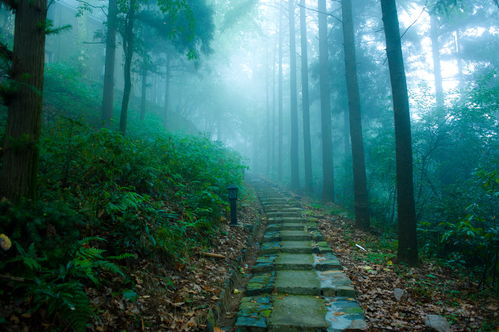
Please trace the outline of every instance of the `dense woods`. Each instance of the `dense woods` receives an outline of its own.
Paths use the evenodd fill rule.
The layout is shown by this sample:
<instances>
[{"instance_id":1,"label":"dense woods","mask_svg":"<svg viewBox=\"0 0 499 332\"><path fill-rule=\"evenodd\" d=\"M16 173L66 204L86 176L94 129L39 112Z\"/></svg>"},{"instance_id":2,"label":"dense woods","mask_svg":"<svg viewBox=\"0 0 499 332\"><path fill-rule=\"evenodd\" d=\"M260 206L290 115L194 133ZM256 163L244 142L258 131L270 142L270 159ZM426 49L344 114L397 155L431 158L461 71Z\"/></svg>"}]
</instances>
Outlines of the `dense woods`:
<instances>
[{"instance_id":1,"label":"dense woods","mask_svg":"<svg viewBox=\"0 0 499 332\"><path fill-rule=\"evenodd\" d=\"M0 285L0 329L97 330L99 308L94 292L134 303L138 290L133 266L143 262L172 271L187 267L200 252L212 251L218 241L240 231L227 230L229 211L227 187L237 185L245 207L257 204L245 179L248 174L290 191L304 203L329 214L352 218L356 228L379 239L388 253L383 262L411 268L438 265L479 290L479 299L497 299L499 288L499 226L496 219L499 202L498 80L499 4L493 0L340 0L140 0L0 0ZM112 327L144 330L143 320ZM483 322L483 331L497 327L497 318ZM203 324L184 328L195 330Z\"/></svg>"}]
</instances>

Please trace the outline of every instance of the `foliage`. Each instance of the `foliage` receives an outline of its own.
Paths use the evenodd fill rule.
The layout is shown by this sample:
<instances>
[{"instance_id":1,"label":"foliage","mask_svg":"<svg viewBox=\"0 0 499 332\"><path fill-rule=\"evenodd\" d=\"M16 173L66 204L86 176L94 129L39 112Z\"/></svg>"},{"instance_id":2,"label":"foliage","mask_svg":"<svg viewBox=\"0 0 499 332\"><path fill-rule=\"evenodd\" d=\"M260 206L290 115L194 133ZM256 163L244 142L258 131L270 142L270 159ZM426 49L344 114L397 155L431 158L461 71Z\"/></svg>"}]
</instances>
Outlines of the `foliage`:
<instances>
[{"instance_id":1,"label":"foliage","mask_svg":"<svg viewBox=\"0 0 499 332\"><path fill-rule=\"evenodd\" d=\"M40 195L36 201L25 201L15 205L5 200L0 202L0 234L5 234L14 244L10 250L0 252L0 278L7 278L1 294L6 298L21 298L23 304L34 318L43 322L56 320L58 326L83 331L94 311L86 292L86 288L117 287L129 290L117 293L128 299L133 299L133 282L127 278L127 271L136 257L153 257L167 263L186 260L194 248L210 244L226 211L226 187L230 184L241 184L244 168L237 154L206 138L161 133L161 127L147 122L132 127L128 138L108 129L95 130L84 123L98 124L99 113L95 103L95 86L75 79L77 70L71 65L57 64L48 67L46 79L46 109L54 111L47 118L40 144Z\"/></svg>"},{"instance_id":2,"label":"foliage","mask_svg":"<svg viewBox=\"0 0 499 332\"><path fill-rule=\"evenodd\" d=\"M480 74L470 85L468 91L450 107L436 112L424 96L416 95L414 108L419 114L418 118L413 120L413 140L415 193L417 210L419 243L425 257L437 257L457 269L465 271L484 285L497 288L497 281L494 276L498 273L497 253L499 242L497 224L498 188L499 176L496 169L498 160L497 120L495 114L497 110L497 80L495 71L489 71ZM393 132L377 128L376 134L370 133L367 145L371 208L374 226L388 234L396 232L396 193L394 189L394 179Z\"/></svg>"}]
</instances>

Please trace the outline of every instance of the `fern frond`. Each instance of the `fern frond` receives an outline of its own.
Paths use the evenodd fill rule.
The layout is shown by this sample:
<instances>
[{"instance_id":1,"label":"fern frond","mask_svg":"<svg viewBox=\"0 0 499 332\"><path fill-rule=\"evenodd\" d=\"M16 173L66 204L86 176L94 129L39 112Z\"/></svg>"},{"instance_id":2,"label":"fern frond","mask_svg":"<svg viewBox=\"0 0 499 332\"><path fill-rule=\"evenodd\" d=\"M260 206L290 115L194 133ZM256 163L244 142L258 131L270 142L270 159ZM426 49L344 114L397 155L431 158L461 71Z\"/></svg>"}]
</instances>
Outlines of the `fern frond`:
<instances>
[{"instance_id":1,"label":"fern frond","mask_svg":"<svg viewBox=\"0 0 499 332\"><path fill-rule=\"evenodd\" d=\"M95 262L95 266L98 267L103 270L106 271L117 274L123 277L125 277L125 275L119 266L111 262L104 260L99 261Z\"/></svg>"}]
</instances>

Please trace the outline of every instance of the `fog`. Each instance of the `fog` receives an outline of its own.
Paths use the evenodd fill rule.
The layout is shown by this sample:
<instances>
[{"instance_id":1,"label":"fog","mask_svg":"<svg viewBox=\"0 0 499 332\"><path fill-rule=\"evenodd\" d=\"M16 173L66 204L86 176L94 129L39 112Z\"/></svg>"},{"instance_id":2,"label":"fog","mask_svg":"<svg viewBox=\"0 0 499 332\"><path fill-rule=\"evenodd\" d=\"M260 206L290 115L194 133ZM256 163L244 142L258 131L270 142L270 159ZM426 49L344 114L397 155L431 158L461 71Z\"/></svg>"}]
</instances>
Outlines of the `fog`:
<instances>
[{"instance_id":1,"label":"fog","mask_svg":"<svg viewBox=\"0 0 499 332\"><path fill-rule=\"evenodd\" d=\"M308 218L330 218L376 237L388 254L370 252L349 239L352 250L363 249L367 258L382 271L390 271L395 262L417 267L422 256L439 266L472 276L478 293L485 286L497 292L499 230L496 217L499 204L498 78L499 52L499 0L0 0L0 264L0 277L9 287L0 303L9 303L0 324L11 324L16 331L38 323L84 331L93 314L89 299L98 296L99 278L125 276L120 267L128 271L139 260L148 266L167 262L180 274L193 254L226 242L239 247L251 226L239 229L228 227L228 198L235 207L238 187L244 220L264 219L257 197L283 203L309 233ZM129 279L112 292L128 305L138 300ZM208 253L207 257L224 260L219 269L230 263L223 254ZM174 297L168 305L180 306L191 300ZM258 179L262 189L254 191L248 179ZM458 309L446 313L456 321ZM424 270L434 283L434 270ZM118 326L129 329L125 318ZM231 225L238 215L233 209Z\"/></svg>"}]
</instances>

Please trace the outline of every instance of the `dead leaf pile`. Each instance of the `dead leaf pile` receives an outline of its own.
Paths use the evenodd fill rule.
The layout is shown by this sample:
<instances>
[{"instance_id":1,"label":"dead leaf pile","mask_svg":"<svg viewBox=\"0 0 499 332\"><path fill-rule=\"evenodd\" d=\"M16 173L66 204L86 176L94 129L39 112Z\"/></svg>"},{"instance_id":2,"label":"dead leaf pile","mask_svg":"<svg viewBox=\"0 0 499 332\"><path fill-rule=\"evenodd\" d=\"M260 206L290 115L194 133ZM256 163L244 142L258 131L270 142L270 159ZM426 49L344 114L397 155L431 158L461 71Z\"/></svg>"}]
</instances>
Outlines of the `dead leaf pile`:
<instances>
[{"instance_id":1,"label":"dead leaf pile","mask_svg":"<svg viewBox=\"0 0 499 332\"><path fill-rule=\"evenodd\" d=\"M369 325L372 330L425 330L424 318L430 314L441 315L447 319L455 331L476 331L481 328L495 330L499 317L498 310L499 300L490 296L480 296L478 285L431 261L424 261L417 267L411 268L395 264L396 252L376 245L381 240L373 234L356 229L352 221L342 216L325 217L321 212L313 209L312 213L318 217L319 227L341 262L345 271L354 284L358 294L358 301L363 308Z\"/></svg>"}]
</instances>

